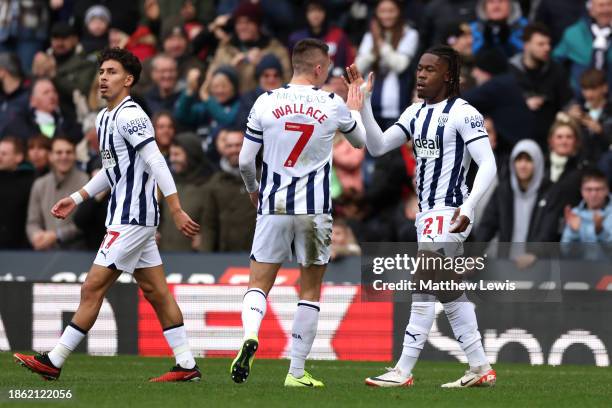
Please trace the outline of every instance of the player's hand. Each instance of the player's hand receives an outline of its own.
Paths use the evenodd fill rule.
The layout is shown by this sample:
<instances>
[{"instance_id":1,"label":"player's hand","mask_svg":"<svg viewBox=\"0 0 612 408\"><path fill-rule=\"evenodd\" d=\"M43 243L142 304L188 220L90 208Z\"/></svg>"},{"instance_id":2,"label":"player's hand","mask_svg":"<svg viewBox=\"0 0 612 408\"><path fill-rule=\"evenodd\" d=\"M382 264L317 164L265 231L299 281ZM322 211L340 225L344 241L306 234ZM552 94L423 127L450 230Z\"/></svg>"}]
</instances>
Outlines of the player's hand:
<instances>
[{"instance_id":1,"label":"player's hand","mask_svg":"<svg viewBox=\"0 0 612 408\"><path fill-rule=\"evenodd\" d=\"M577 231L580 229L581 221L580 216L574 213L569 205L567 205L564 209L564 216L566 223L573 231Z\"/></svg>"},{"instance_id":2,"label":"player's hand","mask_svg":"<svg viewBox=\"0 0 612 408\"><path fill-rule=\"evenodd\" d=\"M184 235L189 238L193 238L200 230L200 226L196 222L192 220L186 212L181 209L173 213L173 218L176 226L179 231Z\"/></svg>"},{"instance_id":3,"label":"player's hand","mask_svg":"<svg viewBox=\"0 0 612 408\"><path fill-rule=\"evenodd\" d=\"M70 197L65 197L56 203L51 210L51 214L55 217L59 219L64 219L69 216L76 207L76 202Z\"/></svg>"},{"instance_id":4,"label":"player's hand","mask_svg":"<svg viewBox=\"0 0 612 408\"><path fill-rule=\"evenodd\" d=\"M466 231L466 230L470 224L470 219L465 215L460 215L460 208L456 208L450 223L453 226L449 230L450 233L460 233Z\"/></svg>"},{"instance_id":5,"label":"player's hand","mask_svg":"<svg viewBox=\"0 0 612 408\"><path fill-rule=\"evenodd\" d=\"M259 200L259 195L258 191L254 191L254 192L249 193L249 195L251 202L256 209L258 208Z\"/></svg>"},{"instance_id":6,"label":"player's hand","mask_svg":"<svg viewBox=\"0 0 612 408\"><path fill-rule=\"evenodd\" d=\"M374 75L372 71L368 76L368 80L366 84L365 80L355 64L352 64L348 67L346 67L346 71L348 80L347 87L351 84L356 83L364 92L368 94L372 92L373 87Z\"/></svg>"},{"instance_id":7,"label":"player's hand","mask_svg":"<svg viewBox=\"0 0 612 408\"><path fill-rule=\"evenodd\" d=\"M364 95L359 86L355 83L349 83L348 86L348 91L346 104L349 109L359 111L363 107Z\"/></svg>"}]
</instances>

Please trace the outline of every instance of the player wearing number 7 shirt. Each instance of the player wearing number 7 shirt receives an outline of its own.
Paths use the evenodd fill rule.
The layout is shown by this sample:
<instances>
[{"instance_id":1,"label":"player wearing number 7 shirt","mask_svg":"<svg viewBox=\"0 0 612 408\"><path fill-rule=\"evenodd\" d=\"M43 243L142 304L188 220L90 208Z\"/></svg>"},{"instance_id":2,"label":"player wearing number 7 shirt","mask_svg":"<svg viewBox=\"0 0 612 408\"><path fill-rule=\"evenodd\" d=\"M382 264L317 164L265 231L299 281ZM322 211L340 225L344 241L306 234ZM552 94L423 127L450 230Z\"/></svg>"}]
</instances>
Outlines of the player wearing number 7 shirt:
<instances>
[{"instance_id":1,"label":"player wearing number 7 shirt","mask_svg":"<svg viewBox=\"0 0 612 408\"><path fill-rule=\"evenodd\" d=\"M290 368L285 380L285 386L306 387L319 387L324 385L304 370L305 361L310 351L316 334L320 307L319 299L322 280L329 259L332 224L330 184L333 138L339 129L354 147L363 147L365 135L359 112L350 110L339 96L319 89L326 81L330 62L327 44L315 39L306 39L297 43L292 53L293 78L287 86L260 95L249 115L244 143L239 158L240 171L258 213L251 255L249 286L243 300L242 320L244 332L243 342L230 368L231 377L237 384L247 381L255 353L259 345L258 334L261 322L266 312L266 298L275 280L277 272L282 263L295 255L301 267L299 300L292 330ZM257 153L263 146L263 159L260 184L257 182L255 161ZM351 85L349 90L356 107L362 97L357 85Z\"/></svg>"},{"instance_id":2,"label":"player wearing number 7 shirt","mask_svg":"<svg viewBox=\"0 0 612 408\"><path fill-rule=\"evenodd\" d=\"M99 58L99 85L101 97L107 101L107 107L97 115L96 126L103 167L82 189L59 201L51 210L54 216L61 219L66 217L84 200L110 188L111 192L106 222L107 232L91 268L81 288L81 299L77 310L55 347L48 353L34 355L14 354L15 361L48 380L58 379L65 360L84 338L95 322L107 291L123 271L132 274L146 298L154 308L167 341L175 356L176 365L168 372L150 382L197 381L202 377L190 349L184 326L182 313L167 286L162 263L155 239L156 230L159 223L159 211L156 196L159 187L171 211L175 225L185 235L192 238L200 228L181 208L175 185L166 163L157 146L151 122L140 106L130 98L130 89L139 79L141 68L139 60L128 51L115 48L102 51Z\"/></svg>"},{"instance_id":3,"label":"player wearing number 7 shirt","mask_svg":"<svg viewBox=\"0 0 612 408\"><path fill-rule=\"evenodd\" d=\"M459 79L460 57L451 47L439 46L424 52L418 64L416 73L417 95L425 102L412 104L402 114L396 123L383 133L374 120L370 103L370 94L373 82L372 73L363 87L366 93L361 112L367 133L366 146L374 156L379 156L411 140L417 162L416 182L419 205L419 212L416 219L419 251L429 257L462 255L462 245L471 230L475 205L489 187L496 175L496 165L481 114L459 96ZM410 318L405 333L402 355L396 366L384 374L366 379L368 385L386 387L409 386L413 384L412 370L425 343L434 320L436 299L442 303L455 337L466 355L470 368L461 378L442 387L490 386L495 384L496 374L489 364L483 348L473 305L462 291L428 291L418 287L413 293ZM415 274L415 284L425 281L459 280L460 276L451 271L449 276L442 270L421 268ZM468 196L465 179L472 157L479 166L472 190ZM347 69L348 79L355 84L363 84L363 79L354 65Z\"/></svg>"}]
</instances>

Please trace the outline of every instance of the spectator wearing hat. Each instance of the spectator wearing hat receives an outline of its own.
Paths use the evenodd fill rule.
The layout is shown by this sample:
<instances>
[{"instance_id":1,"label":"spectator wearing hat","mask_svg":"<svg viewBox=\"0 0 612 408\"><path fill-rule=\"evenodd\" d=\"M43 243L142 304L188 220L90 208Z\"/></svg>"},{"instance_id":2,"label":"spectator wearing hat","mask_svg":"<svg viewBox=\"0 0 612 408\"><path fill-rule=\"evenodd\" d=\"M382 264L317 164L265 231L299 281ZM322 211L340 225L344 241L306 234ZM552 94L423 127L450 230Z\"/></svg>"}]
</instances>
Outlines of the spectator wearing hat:
<instances>
[{"instance_id":1,"label":"spectator wearing hat","mask_svg":"<svg viewBox=\"0 0 612 408\"><path fill-rule=\"evenodd\" d=\"M8 136L0 140L0 184L3 194L3 198L0 202L0 249L21 249L30 247L24 228L26 221L28 202L31 188L35 178L35 173L32 165L25 160L25 148L22 140L13 136Z\"/></svg>"},{"instance_id":2,"label":"spectator wearing hat","mask_svg":"<svg viewBox=\"0 0 612 408\"><path fill-rule=\"evenodd\" d=\"M257 88L242 95L240 99L240 107L235 122L236 127L244 127L247 122L248 116L252 107L257 99L262 93L279 88L283 85L283 72L281 63L273 54L266 54L257 65L255 72L257 78L258 84Z\"/></svg>"},{"instance_id":3,"label":"spectator wearing hat","mask_svg":"<svg viewBox=\"0 0 612 408\"><path fill-rule=\"evenodd\" d=\"M350 40L343 30L330 23L326 12L324 0L307 0L305 7L305 16L307 24L307 28L293 32L289 38L289 47L290 53L298 41L307 38L316 38L321 40L329 46L329 53L332 63L331 69L338 67L342 69L352 64L355 58L355 49Z\"/></svg>"},{"instance_id":4,"label":"spectator wearing hat","mask_svg":"<svg viewBox=\"0 0 612 408\"><path fill-rule=\"evenodd\" d=\"M292 71L288 52L284 45L277 40L262 33L262 11L259 4L248 1L242 1L232 14L234 22L234 32L229 41L218 47L208 72L214 72L222 65L231 65L237 70L240 84L240 93L251 91L257 87L255 75L255 68L265 54L274 54L279 60L283 68L284 82L288 81Z\"/></svg>"},{"instance_id":5,"label":"spectator wearing hat","mask_svg":"<svg viewBox=\"0 0 612 408\"><path fill-rule=\"evenodd\" d=\"M518 140L526 138L533 138L533 114L527 107L517 80L508 70L508 62L502 51L497 48L480 51L475 57L475 66L471 72L478 86L465 92L462 97L476 108L483 115L491 118L498 133L497 151L502 157L508 155Z\"/></svg>"},{"instance_id":6,"label":"spectator wearing hat","mask_svg":"<svg viewBox=\"0 0 612 408\"><path fill-rule=\"evenodd\" d=\"M145 93L144 98L149 112L153 115L161 111L172 111L180 94L177 89L178 77L178 68L176 60L168 55L163 53L155 56L151 62L151 76L153 84L149 91Z\"/></svg>"},{"instance_id":7,"label":"spectator wearing hat","mask_svg":"<svg viewBox=\"0 0 612 408\"><path fill-rule=\"evenodd\" d=\"M61 135L68 137L75 143L79 142L83 136L81 128L72 115L64 114L59 105L59 96L54 84L49 78L39 78L32 84L28 110L16 116L13 121L6 126L5 132L20 138L25 141L34 136L42 134L49 138Z\"/></svg>"},{"instance_id":8,"label":"spectator wearing hat","mask_svg":"<svg viewBox=\"0 0 612 408\"><path fill-rule=\"evenodd\" d=\"M533 23L525 27L523 36L524 46L524 51L511 58L510 63L510 70L517 79L527 105L534 114L534 129L536 140L542 149L546 151L546 135L555 118L556 114L568 104L573 95L568 76L564 68L557 62L551 59L551 37L548 28L540 23Z\"/></svg>"},{"instance_id":9,"label":"spectator wearing hat","mask_svg":"<svg viewBox=\"0 0 612 408\"><path fill-rule=\"evenodd\" d=\"M4 131L7 125L13 121L15 117L28 110L28 102L29 94L28 90L24 85L23 75L20 62L16 54L4 52L0 54L0 139L6 135Z\"/></svg>"},{"instance_id":10,"label":"spectator wearing hat","mask_svg":"<svg viewBox=\"0 0 612 408\"><path fill-rule=\"evenodd\" d=\"M84 24L86 19L86 15L91 6L102 5L107 8L112 18L112 26L116 29L127 34L128 36L132 35L137 28L141 19L141 13L142 1L113 0L80 0L73 1L74 5L73 11L75 27L78 33L81 34L85 32Z\"/></svg>"},{"instance_id":11,"label":"spectator wearing hat","mask_svg":"<svg viewBox=\"0 0 612 408\"><path fill-rule=\"evenodd\" d=\"M181 133L175 138L170 147L170 167L172 171L178 193L182 198L181 203L185 211L189 211L195 221L201 225L204 217L205 183L209 180L215 169L204 155L199 138L192 133ZM198 250L201 242L200 235L191 238L187 238L175 228L172 220L172 216L169 206L161 204L161 222L159 230L160 236L160 249L164 251L191 251Z\"/></svg>"},{"instance_id":12,"label":"spectator wearing hat","mask_svg":"<svg viewBox=\"0 0 612 408\"><path fill-rule=\"evenodd\" d=\"M86 55L91 55L95 56L101 50L108 46L108 38L111 21L111 14L107 7L100 5L95 5L86 10L85 17L85 27L80 42Z\"/></svg>"},{"instance_id":13,"label":"spectator wearing hat","mask_svg":"<svg viewBox=\"0 0 612 408\"><path fill-rule=\"evenodd\" d=\"M235 121L240 105L238 89L238 74L232 66L221 66L215 70L209 78L199 87L199 71L195 69L189 72L187 79L187 88L179 97L174 111L176 119L184 125L196 128L203 140L203 148L212 162L217 164L220 157L216 149L214 141L217 133L221 128L229 126Z\"/></svg>"},{"instance_id":14,"label":"spectator wearing hat","mask_svg":"<svg viewBox=\"0 0 612 408\"><path fill-rule=\"evenodd\" d=\"M527 19L523 17L520 5L518 1L510 0L479 0L477 7L477 13L478 19L471 23L472 32L474 37L473 50L474 54L490 48L499 48L508 59L517 53L522 51L523 47L522 33L524 28L528 23Z\"/></svg>"},{"instance_id":15,"label":"spectator wearing hat","mask_svg":"<svg viewBox=\"0 0 612 408\"><path fill-rule=\"evenodd\" d=\"M589 10L589 16L584 16L565 30L561 40L553 52L552 56L568 66L572 86L576 99L581 99L580 84L580 75L589 68L594 68L604 71L609 85L612 85L612 49L611 45L612 35L612 0L591 0Z\"/></svg>"},{"instance_id":16,"label":"spectator wearing hat","mask_svg":"<svg viewBox=\"0 0 612 408\"><path fill-rule=\"evenodd\" d=\"M53 25L51 32L51 46L49 54L56 68L50 72L59 94L62 111L73 113L74 111L73 93L77 90L83 95L88 95L93 81L97 71L96 63L89 61L81 51L79 44L79 38L74 27L65 22L58 22Z\"/></svg>"},{"instance_id":17,"label":"spectator wearing hat","mask_svg":"<svg viewBox=\"0 0 612 408\"><path fill-rule=\"evenodd\" d=\"M48 1L44 0L16 1L9 1L5 0L0 3L1 14L0 19L0 52L12 52L16 53L26 74L30 73L34 56L38 51L42 50L47 41L49 22L49 14Z\"/></svg>"}]
</instances>

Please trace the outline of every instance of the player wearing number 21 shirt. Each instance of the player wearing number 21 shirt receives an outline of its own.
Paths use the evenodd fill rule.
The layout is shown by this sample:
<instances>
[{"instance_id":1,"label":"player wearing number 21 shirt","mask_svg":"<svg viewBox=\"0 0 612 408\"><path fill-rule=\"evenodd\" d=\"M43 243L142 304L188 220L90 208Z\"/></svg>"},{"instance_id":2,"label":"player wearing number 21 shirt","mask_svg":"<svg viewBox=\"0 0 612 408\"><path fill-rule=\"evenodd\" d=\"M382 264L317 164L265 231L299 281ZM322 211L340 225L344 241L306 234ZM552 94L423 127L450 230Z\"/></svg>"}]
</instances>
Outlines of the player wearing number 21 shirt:
<instances>
[{"instance_id":1,"label":"player wearing number 21 shirt","mask_svg":"<svg viewBox=\"0 0 612 408\"><path fill-rule=\"evenodd\" d=\"M365 135L359 112L350 110L339 96L319 89L327 80L329 64L328 46L319 40L305 39L296 44L292 53L293 77L288 85L261 95L255 103L249 115L244 143L240 155L240 168L245 184L258 213L251 255L249 287L244 297L242 317L244 332L243 344L230 368L232 380L238 383L244 382L249 375L255 352L259 346L258 331L266 309L266 298L281 264L295 255L301 267L301 289L292 331L291 362L284 386L301 387L315 387L324 385L304 370L304 365L313 343L318 321L320 288L326 265L329 261L332 224L330 191L333 139L337 130L343 133L354 147L363 147ZM264 148L260 182L256 180L255 159L260 148ZM360 94L357 84L349 87L349 94L358 98Z\"/></svg>"},{"instance_id":2,"label":"player wearing number 21 shirt","mask_svg":"<svg viewBox=\"0 0 612 408\"><path fill-rule=\"evenodd\" d=\"M420 58L416 72L417 95L423 102L413 104L402 113L397 122L383 133L374 120L369 99L373 78L371 73L364 87L367 95L360 110L367 133L366 146L375 157L411 141L417 164L416 181L419 209L416 220L419 251L431 258L462 255L464 243L471 229L475 205L490 186L496 175L496 164L481 114L459 96L459 79L460 57L451 47L439 46L428 50ZM483 348L473 305L462 291L432 291L417 287L422 282L435 282L454 283L460 280L460 276L451 271L445 276L444 270L432 268L420 268L414 275L415 289L413 294L410 318L405 331L402 354L395 367L386 373L365 379L367 385L387 387L408 386L413 384L412 370L426 341L435 317L435 301L441 302L458 343L465 354L470 367L460 379L442 385L442 387L454 387L490 386L496 383L496 373L490 366ZM472 159L479 165L470 195L464 181ZM363 79L355 67L346 69L351 83L364 83Z\"/></svg>"}]
</instances>

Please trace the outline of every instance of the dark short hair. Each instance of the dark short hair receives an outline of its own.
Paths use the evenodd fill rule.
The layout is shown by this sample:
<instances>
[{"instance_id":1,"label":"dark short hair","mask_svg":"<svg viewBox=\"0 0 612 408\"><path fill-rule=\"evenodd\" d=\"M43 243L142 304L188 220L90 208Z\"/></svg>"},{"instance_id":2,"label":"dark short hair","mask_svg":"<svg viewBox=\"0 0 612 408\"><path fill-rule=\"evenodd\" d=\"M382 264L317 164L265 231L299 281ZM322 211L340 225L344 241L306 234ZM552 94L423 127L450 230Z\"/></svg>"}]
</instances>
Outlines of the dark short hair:
<instances>
[{"instance_id":1,"label":"dark short hair","mask_svg":"<svg viewBox=\"0 0 612 408\"><path fill-rule=\"evenodd\" d=\"M116 48L105 48L100 54L98 58L98 65L101 66L106 60L113 60L119 62L122 66L134 79L132 86L136 85L140 77L142 69L142 65L137 57L129 51L115 47Z\"/></svg>"},{"instance_id":2,"label":"dark short hair","mask_svg":"<svg viewBox=\"0 0 612 408\"><path fill-rule=\"evenodd\" d=\"M72 145L73 148L76 148L76 144L75 141L66 135L62 134L58 134L51 139L51 149L53 148L54 144L58 141L64 141Z\"/></svg>"},{"instance_id":3,"label":"dark short hair","mask_svg":"<svg viewBox=\"0 0 612 408\"><path fill-rule=\"evenodd\" d=\"M606 74L603 71L592 68L585 71L580 77L580 84L581 88L586 89L592 89L597 88L606 84L607 84Z\"/></svg>"},{"instance_id":4,"label":"dark short hair","mask_svg":"<svg viewBox=\"0 0 612 408\"><path fill-rule=\"evenodd\" d=\"M608 181L606 176L602 171L597 168L589 168L585 170L584 170L582 174L581 181L581 185L582 185L588 181L594 180L595 181L599 181L604 183L608 186Z\"/></svg>"},{"instance_id":5,"label":"dark short hair","mask_svg":"<svg viewBox=\"0 0 612 408\"><path fill-rule=\"evenodd\" d=\"M329 46L324 42L318 39L312 38L307 38L298 42L295 46L292 53L292 64L294 72L301 73L315 66L316 56L317 53L327 56L329 52Z\"/></svg>"},{"instance_id":6,"label":"dark short hair","mask_svg":"<svg viewBox=\"0 0 612 408\"><path fill-rule=\"evenodd\" d=\"M20 154L25 155L25 148L24 144L22 140L14 136L5 136L4 138L0 139L0 143L6 142L12 144L15 154Z\"/></svg>"},{"instance_id":7,"label":"dark short hair","mask_svg":"<svg viewBox=\"0 0 612 408\"><path fill-rule=\"evenodd\" d=\"M551 38L551 34L549 28L544 24L539 22L535 22L529 24L524 28L522 38L523 42L527 42L531 40L534 34L539 34L546 37Z\"/></svg>"},{"instance_id":8,"label":"dark short hair","mask_svg":"<svg viewBox=\"0 0 612 408\"><path fill-rule=\"evenodd\" d=\"M38 134L34 136L29 138L28 141L27 145L28 149L30 149L36 147L40 147L48 151L52 150L51 149L51 142L49 138L42 134Z\"/></svg>"}]
</instances>

